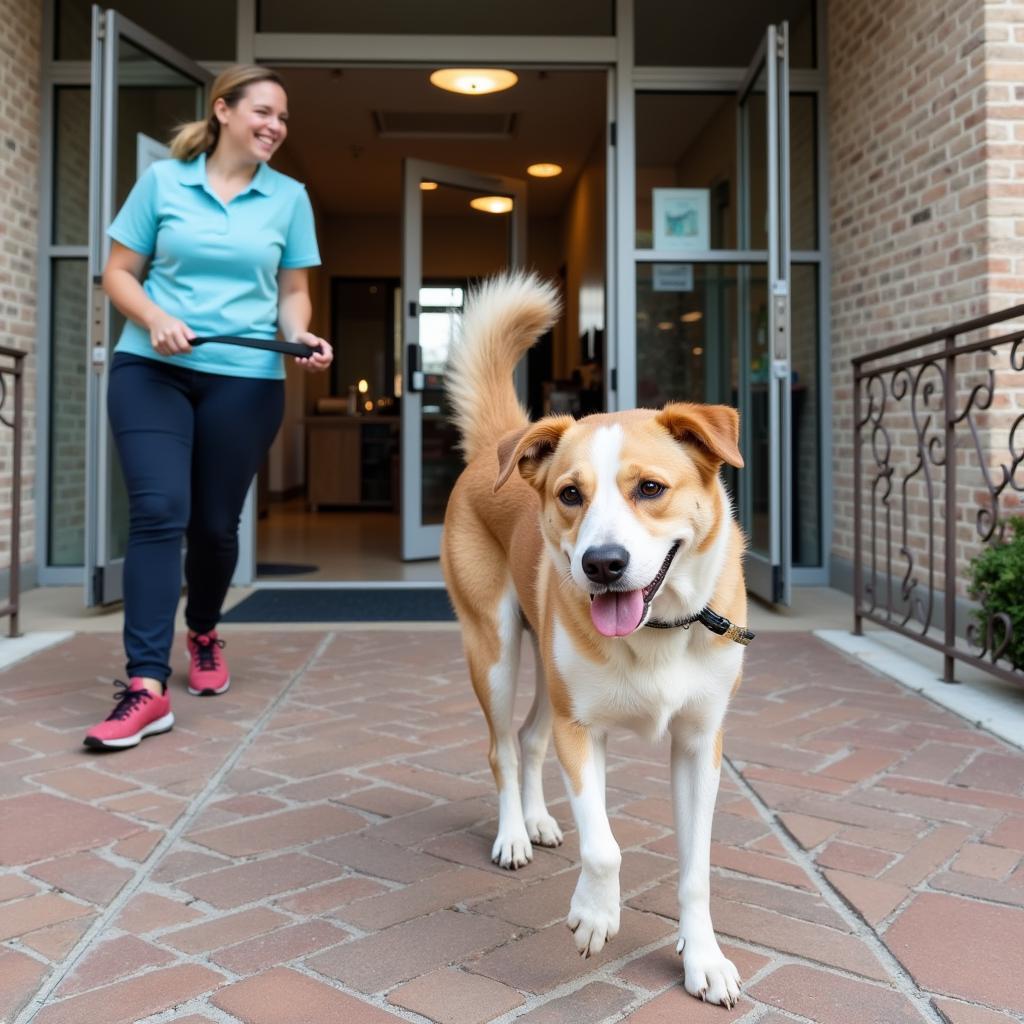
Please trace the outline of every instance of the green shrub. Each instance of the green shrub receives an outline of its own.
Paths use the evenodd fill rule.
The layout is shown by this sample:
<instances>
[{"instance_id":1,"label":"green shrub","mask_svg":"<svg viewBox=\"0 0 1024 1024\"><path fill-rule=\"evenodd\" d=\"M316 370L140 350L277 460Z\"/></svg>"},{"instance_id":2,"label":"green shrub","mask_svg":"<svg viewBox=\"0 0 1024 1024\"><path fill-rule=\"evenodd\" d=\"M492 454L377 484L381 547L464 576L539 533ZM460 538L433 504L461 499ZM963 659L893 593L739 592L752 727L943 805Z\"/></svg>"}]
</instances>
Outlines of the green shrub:
<instances>
[{"instance_id":1,"label":"green shrub","mask_svg":"<svg viewBox=\"0 0 1024 1024\"><path fill-rule=\"evenodd\" d=\"M1024 669L1024 517L1016 517L1008 521L1010 538L1002 544L990 546L971 562L970 596L980 602L982 608L974 613L979 629L980 638L988 638L989 619L997 613L1005 613L1012 623L1013 639L1002 655L1017 669ZM993 639L997 648L1002 643L1003 631L1000 625L995 625Z\"/></svg>"}]
</instances>

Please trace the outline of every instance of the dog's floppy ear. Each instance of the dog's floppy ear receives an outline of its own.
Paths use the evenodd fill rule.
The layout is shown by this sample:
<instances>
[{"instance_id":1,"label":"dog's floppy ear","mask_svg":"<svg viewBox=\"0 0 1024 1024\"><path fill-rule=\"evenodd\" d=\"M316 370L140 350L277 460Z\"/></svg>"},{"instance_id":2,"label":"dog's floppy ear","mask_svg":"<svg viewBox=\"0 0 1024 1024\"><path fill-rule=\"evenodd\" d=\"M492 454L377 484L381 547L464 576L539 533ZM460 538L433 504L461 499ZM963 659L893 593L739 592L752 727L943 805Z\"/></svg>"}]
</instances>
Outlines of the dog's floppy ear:
<instances>
[{"instance_id":1,"label":"dog's floppy ear","mask_svg":"<svg viewBox=\"0 0 1024 1024\"><path fill-rule=\"evenodd\" d=\"M712 457L715 472L723 462L736 468L743 468L744 462L738 447L739 435L739 414L734 408L722 405L709 405L690 403L669 403L657 414L656 421L666 428L677 440L694 442Z\"/></svg>"},{"instance_id":2,"label":"dog's floppy ear","mask_svg":"<svg viewBox=\"0 0 1024 1024\"><path fill-rule=\"evenodd\" d=\"M518 431L505 436L498 444L498 457L499 471L494 486L495 493L504 485L517 467L525 480L532 482L540 465L553 454L563 434L574 421L571 416L565 415L545 418Z\"/></svg>"}]
</instances>

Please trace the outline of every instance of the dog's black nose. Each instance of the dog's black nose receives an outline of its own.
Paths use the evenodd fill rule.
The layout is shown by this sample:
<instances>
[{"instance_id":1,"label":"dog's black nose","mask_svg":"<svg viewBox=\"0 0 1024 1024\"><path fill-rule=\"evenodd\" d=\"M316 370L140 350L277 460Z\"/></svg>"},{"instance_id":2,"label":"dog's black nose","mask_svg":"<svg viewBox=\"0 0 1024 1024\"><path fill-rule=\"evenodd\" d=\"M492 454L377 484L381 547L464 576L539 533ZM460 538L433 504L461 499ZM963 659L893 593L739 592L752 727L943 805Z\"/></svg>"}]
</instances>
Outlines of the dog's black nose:
<instances>
[{"instance_id":1,"label":"dog's black nose","mask_svg":"<svg viewBox=\"0 0 1024 1024\"><path fill-rule=\"evenodd\" d=\"M590 580L596 583L609 584L616 582L622 577L629 563L629 553L623 546L610 544L592 547L585 552L582 558L582 567L585 574Z\"/></svg>"}]
</instances>

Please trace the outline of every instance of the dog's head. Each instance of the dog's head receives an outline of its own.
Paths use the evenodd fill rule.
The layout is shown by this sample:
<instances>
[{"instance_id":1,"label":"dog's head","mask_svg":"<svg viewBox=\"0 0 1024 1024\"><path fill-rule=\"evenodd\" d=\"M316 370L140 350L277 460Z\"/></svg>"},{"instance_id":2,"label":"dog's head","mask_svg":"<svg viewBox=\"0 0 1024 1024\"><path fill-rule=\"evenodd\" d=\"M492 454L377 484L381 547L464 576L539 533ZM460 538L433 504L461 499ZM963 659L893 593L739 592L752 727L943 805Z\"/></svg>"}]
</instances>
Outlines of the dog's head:
<instances>
[{"instance_id":1,"label":"dog's head","mask_svg":"<svg viewBox=\"0 0 1024 1024\"><path fill-rule=\"evenodd\" d=\"M628 636L646 621L652 603L691 556L708 549L727 515L717 477L723 462L738 468L744 464L738 448L739 417L735 409L724 406L672 403L659 411L647 410L593 415L577 421L568 416L548 417L503 440L498 451L499 469L495 491L517 470L540 495L542 532L553 555L570 572L573 583L591 598L591 616L595 629L604 636Z\"/></svg>"}]
</instances>

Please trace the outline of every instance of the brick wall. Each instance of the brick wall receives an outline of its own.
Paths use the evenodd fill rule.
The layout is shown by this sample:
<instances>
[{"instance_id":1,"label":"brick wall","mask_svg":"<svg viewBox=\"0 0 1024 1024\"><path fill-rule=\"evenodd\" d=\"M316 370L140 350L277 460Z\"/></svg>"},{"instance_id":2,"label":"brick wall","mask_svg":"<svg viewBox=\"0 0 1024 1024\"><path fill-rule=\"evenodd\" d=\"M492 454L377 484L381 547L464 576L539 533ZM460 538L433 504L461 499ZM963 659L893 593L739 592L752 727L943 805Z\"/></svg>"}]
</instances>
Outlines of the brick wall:
<instances>
[{"instance_id":1,"label":"brick wall","mask_svg":"<svg viewBox=\"0 0 1024 1024\"><path fill-rule=\"evenodd\" d=\"M971 0L832 0L828 4L829 141L831 202L834 527L832 555L843 564L853 559L853 415L850 358L1023 300L1024 287L1024 131L1019 124L1024 103L1024 4ZM893 531L923 569L931 559L941 569L943 466L930 463L904 487L898 472L890 503ZM975 515L986 488L967 432L958 447L957 554L961 587L969 559L980 547ZM889 391L887 418L894 462L911 469L916 463L916 433L911 392L900 399ZM1008 408L979 421L983 445L1007 454L1007 425L1024 403L1010 395ZM963 375L961 397L984 379L989 363L982 357ZM919 390L916 405L918 427L940 404ZM874 474L872 452L866 448L865 486L870 487ZM938 524L939 543L928 547L931 524ZM907 563L897 556L892 570L902 576ZM926 475L940 501L930 505ZM1005 351L997 364L1006 367Z\"/></svg>"},{"instance_id":2,"label":"brick wall","mask_svg":"<svg viewBox=\"0 0 1024 1024\"><path fill-rule=\"evenodd\" d=\"M41 0L0 0L0 343L29 352L35 349L36 326L37 252L39 149ZM35 358L29 356L24 391L25 396L21 560L25 563L34 561L35 526L33 492L34 488L36 392ZM9 429L0 425L0 569L9 566L11 437Z\"/></svg>"}]
</instances>

